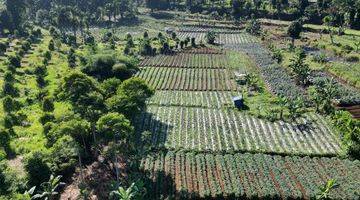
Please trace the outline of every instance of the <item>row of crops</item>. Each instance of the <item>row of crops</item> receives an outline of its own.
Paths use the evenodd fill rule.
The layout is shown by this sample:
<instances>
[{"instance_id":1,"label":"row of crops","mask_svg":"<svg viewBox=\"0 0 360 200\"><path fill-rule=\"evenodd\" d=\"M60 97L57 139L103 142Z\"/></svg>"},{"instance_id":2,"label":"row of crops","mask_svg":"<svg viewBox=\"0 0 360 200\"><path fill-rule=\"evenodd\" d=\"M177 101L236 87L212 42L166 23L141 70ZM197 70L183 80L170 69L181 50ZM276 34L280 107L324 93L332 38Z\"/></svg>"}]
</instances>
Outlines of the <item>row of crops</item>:
<instances>
[{"instance_id":1,"label":"row of crops","mask_svg":"<svg viewBox=\"0 0 360 200\"><path fill-rule=\"evenodd\" d=\"M152 133L152 145L156 148L167 148L173 150L182 150L204 152L220 152L240 151L286 154L311 155L335 155L342 152L339 142L326 121L322 116L312 113L306 114L303 118L298 119L294 122L271 122L254 117L245 113L230 109L207 109L195 107L167 107L149 106L147 112L142 114L138 121L136 128L138 132L149 131Z\"/></svg>"},{"instance_id":2,"label":"row of crops","mask_svg":"<svg viewBox=\"0 0 360 200\"><path fill-rule=\"evenodd\" d=\"M212 28L198 27L184 26L178 29L179 32L201 32L206 33L210 31L212 31L218 34L239 34L243 32L241 30L231 29L222 29Z\"/></svg>"},{"instance_id":3,"label":"row of crops","mask_svg":"<svg viewBox=\"0 0 360 200\"><path fill-rule=\"evenodd\" d=\"M184 68L153 67L143 67L137 75L138 77L142 78L153 88L159 90L178 90L201 91L212 91L216 90L223 91L236 91L237 87L234 80L234 76L229 70L225 69L206 69L200 68L196 69Z\"/></svg>"},{"instance_id":4,"label":"row of crops","mask_svg":"<svg viewBox=\"0 0 360 200\"><path fill-rule=\"evenodd\" d=\"M181 106L190 107L217 108L228 107L233 105L232 98L240 95L240 92L224 91L156 91L155 95L148 101L148 105L169 106Z\"/></svg>"},{"instance_id":5,"label":"row of crops","mask_svg":"<svg viewBox=\"0 0 360 200\"><path fill-rule=\"evenodd\" d=\"M242 44L253 43L257 41L257 39L253 37L243 33L238 33L240 34L218 34L218 35L215 41L218 44ZM192 38L196 38L197 41L206 41L206 34L208 33L202 32L178 32L178 37L181 39Z\"/></svg>"},{"instance_id":6,"label":"row of crops","mask_svg":"<svg viewBox=\"0 0 360 200\"><path fill-rule=\"evenodd\" d=\"M221 69L226 68L228 64L227 62L227 58L225 54L203 54L183 53L176 53L173 55L160 55L153 57L149 57L143 60L140 64L140 66L158 67L191 68L206 68L217 69L217 68Z\"/></svg>"},{"instance_id":7,"label":"row of crops","mask_svg":"<svg viewBox=\"0 0 360 200\"><path fill-rule=\"evenodd\" d=\"M288 157L274 156L262 154L252 154L218 155L208 154L178 153L170 152L166 154L162 153L153 156L149 156L141 161L141 169L145 171L154 188L152 194L155 200L161 196L166 197L171 196L180 199L216 198L243 199L315 199L320 186L324 185L329 179L336 179L339 186L329 191L329 197L333 199L347 199L351 200L359 198L360 178L360 165L359 161L341 160L337 158L313 158L305 157L301 158L296 156Z\"/></svg>"},{"instance_id":8,"label":"row of crops","mask_svg":"<svg viewBox=\"0 0 360 200\"><path fill-rule=\"evenodd\" d=\"M259 44L253 43L254 44L231 45L225 45L224 47L228 49L241 51L247 53L250 57L254 59L259 68L261 73L264 80L270 88L271 91L277 95L281 96L285 96L291 98L298 97L302 97L304 94L303 90L298 86L289 74L284 68L277 64L275 62L271 57L269 51Z\"/></svg>"}]
</instances>

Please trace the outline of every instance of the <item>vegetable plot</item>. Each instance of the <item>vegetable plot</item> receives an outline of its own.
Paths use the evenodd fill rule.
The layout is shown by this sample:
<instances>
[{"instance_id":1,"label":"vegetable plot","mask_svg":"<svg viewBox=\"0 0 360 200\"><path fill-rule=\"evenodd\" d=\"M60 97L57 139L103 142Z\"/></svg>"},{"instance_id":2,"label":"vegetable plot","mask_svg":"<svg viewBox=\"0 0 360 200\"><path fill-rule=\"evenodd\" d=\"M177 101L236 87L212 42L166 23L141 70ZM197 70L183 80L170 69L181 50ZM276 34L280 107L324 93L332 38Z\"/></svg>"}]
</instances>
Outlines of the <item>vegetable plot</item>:
<instances>
[{"instance_id":1,"label":"vegetable plot","mask_svg":"<svg viewBox=\"0 0 360 200\"><path fill-rule=\"evenodd\" d=\"M303 97L304 93L302 89L298 86L297 86L295 82L285 69L279 65L275 63L275 62L271 57L268 51L263 47L259 44L255 44L232 45L225 45L225 48L235 50L241 51L247 53L250 57L254 59L259 68L261 73L264 80L270 88L272 92L280 96L285 96L290 98Z\"/></svg>"},{"instance_id":2,"label":"vegetable plot","mask_svg":"<svg viewBox=\"0 0 360 200\"><path fill-rule=\"evenodd\" d=\"M358 199L358 194L360 186L360 165L359 161L341 160L337 158L328 158L290 157L274 156L262 154L238 154L232 155L228 154L224 155L180 153L168 152L170 153L147 157L141 161L141 169L145 172L152 181L149 185L153 185L156 192L152 193L154 199L159 199L160 195L169 196L174 196L179 199L212 198L251 199L315 199L316 195L319 191L319 187L324 185L329 180L334 178L339 186L329 191L329 195L330 199Z\"/></svg>"},{"instance_id":3,"label":"vegetable plot","mask_svg":"<svg viewBox=\"0 0 360 200\"><path fill-rule=\"evenodd\" d=\"M232 106L233 104L232 98L241 94L240 92L214 91L215 92L209 91L196 91L192 92L186 91L156 91L155 95L148 101L148 105L169 106L180 106L191 107L214 108L221 108L227 106Z\"/></svg>"},{"instance_id":4,"label":"vegetable plot","mask_svg":"<svg viewBox=\"0 0 360 200\"><path fill-rule=\"evenodd\" d=\"M277 122L269 122L232 109L225 110L184 107L164 107L150 106L147 113L143 113L137 120L139 122L136 127L138 132L149 131L152 133L152 145L157 148L165 147L169 149L178 150L183 149L188 151L209 152L209 151L216 152L242 151L293 155L336 155L342 152L338 140L325 119L319 115L312 113L306 114L306 116L291 123L281 121Z\"/></svg>"},{"instance_id":5,"label":"vegetable plot","mask_svg":"<svg viewBox=\"0 0 360 200\"><path fill-rule=\"evenodd\" d=\"M231 45L238 44L244 44L257 42L257 39L247 34L243 33L219 33L216 38L215 42L218 44L233 44ZM197 42L201 41L205 42L206 40L206 32L190 32L186 31L188 32L178 32L178 37L183 40L184 39L188 38L186 37L192 38L196 38Z\"/></svg>"},{"instance_id":6,"label":"vegetable plot","mask_svg":"<svg viewBox=\"0 0 360 200\"><path fill-rule=\"evenodd\" d=\"M227 58L225 54L203 54L181 53L176 53L173 55L159 55L155 57L149 57L142 61L140 64L141 67L172 67L177 68L175 67L182 68L203 68L220 69L224 69L228 65Z\"/></svg>"},{"instance_id":7,"label":"vegetable plot","mask_svg":"<svg viewBox=\"0 0 360 200\"><path fill-rule=\"evenodd\" d=\"M142 68L141 69L137 76L144 79L149 85L155 89L160 90L175 90L198 91L212 91L216 90L223 91L236 91L237 89L236 83L234 79L234 75L230 71L226 69L199 69L177 68L155 67Z\"/></svg>"}]
</instances>

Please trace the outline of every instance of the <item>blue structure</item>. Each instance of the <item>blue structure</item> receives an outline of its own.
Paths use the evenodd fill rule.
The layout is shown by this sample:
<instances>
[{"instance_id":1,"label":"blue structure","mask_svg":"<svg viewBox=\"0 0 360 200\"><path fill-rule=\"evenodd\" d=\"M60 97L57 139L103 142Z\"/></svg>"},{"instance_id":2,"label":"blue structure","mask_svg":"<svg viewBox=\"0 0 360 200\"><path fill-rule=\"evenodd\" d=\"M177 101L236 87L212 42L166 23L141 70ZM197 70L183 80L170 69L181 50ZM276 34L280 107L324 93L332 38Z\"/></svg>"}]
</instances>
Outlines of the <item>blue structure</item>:
<instances>
[{"instance_id":1,"label":"blue structure","mask_svg":"<svg viewBox=\"0 0 360 200\"><path fill-rule=\"evenodd\" d=\"M233 97L233 101L236 108L241 109L244 107L244 100L242 95L235 97Z\"/></svg>"}]
</instances>

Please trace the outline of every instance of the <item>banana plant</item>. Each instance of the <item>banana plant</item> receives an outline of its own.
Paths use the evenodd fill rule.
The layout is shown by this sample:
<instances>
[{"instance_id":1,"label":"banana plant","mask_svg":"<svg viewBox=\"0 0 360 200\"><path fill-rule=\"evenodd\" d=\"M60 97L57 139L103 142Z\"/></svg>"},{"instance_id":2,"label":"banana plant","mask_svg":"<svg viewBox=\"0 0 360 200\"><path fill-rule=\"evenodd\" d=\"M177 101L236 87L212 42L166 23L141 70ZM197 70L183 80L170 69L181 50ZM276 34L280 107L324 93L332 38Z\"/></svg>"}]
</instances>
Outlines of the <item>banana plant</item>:
<instances>
[{"instance_id":1,"label":"banana plant","mask_svg":"<svg viewBox=\"0 0 360 200\"><path fill-rule=\"evenodd\" d=\"M41 184L42 192L41 194L37 194L32 197L32 199L38 199L51 200L55 199L55 196L59 194L58 193L57 191L59 187L64 185L64 183L62 182L60 182L60 180L62 177L63 176L59 176L53 177L55 176L51 175L49 181L45 182Z\"/></svg>"},{"instance_id":2,"label":"banana plant","mask_svg":"<svg viewBox=\"0 0 360 200\"><path fill-rule=\"evenodd\" d=\"M338 184L337 184L335 179L331 179L324 185L326 186L322 186L318 189L320 190L316 198L317 199L321 200L325 200L329 199L329 195L330 191L338 186Z\"/></svg>"},{"instance_id":3,"label":"banana plant","mask_svg":"<svg viewBox=\"0 0 360 200\"><path fill-rule=\"evenodd\" d=\"M138 181L133 183L132 183L130 187L126 189L125 188L120 186L117 190L115 190L110 193L110 197L113 199L120 200L142 200L146 193L145 189L144 184L142 181Z\"/></svg>"}]
</instances>

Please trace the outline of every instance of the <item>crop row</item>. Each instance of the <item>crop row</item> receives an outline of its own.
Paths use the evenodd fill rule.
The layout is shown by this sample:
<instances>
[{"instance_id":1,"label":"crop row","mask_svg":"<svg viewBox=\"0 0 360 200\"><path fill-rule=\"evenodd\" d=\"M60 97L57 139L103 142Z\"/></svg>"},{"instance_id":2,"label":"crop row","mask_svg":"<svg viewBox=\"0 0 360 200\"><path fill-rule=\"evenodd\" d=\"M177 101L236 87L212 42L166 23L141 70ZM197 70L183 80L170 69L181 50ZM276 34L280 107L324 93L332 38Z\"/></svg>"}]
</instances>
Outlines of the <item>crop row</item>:
<instances>
[{"instance_id":1,"label":"crop row","mask_svg":"<svg viewBox=\"0 0 360 200\"><path fill-rule=\"evenodd\" d=\"M233 104L232 98L240 95L240 92L222 91L156 91L155 95L148 101L148 105L169 106L179 106L192 107L215 108L220 108L229 106Z\"/></svg>"},{"instance_id":2,"label":"crop row","mask_svg":"<svg viewBox=\"0 0 360 200\"><path fill-rule=\"evenodd\" d=\"M179 32L201 32L206 33L210 31L213 31L217 33L218 34L238 34L242 33L241 30L227 29L219 29L213 28L197 27L183 27L179 29Z\"/></svg>"},{"instance_id":3,"label":"crop row","mask_svg":"<svg viewBox=\"0 0 360 200\"><path fill-rule=\"evenodd\" d=\"M253 43L257 41L255 38L246 34L240 33L242 34L218 34L215 41L218 44L242 44ZM191 38L196 38L197 41L201 41L201 40L205 42L206 40L206 33L198 32L180 32L179 31L178 36L180 39L184 39L188 37Z\"/></svg>"},{"instance_id":4,"label":"crop row","mask_svg":"<svg viewBox=\"0 0 360 200\"><path fill-rule=\"evenodd\" d=\"M296 83L292 78L288 72L284 68L277 64L275 62L271 57L269 52L265 48L260 45L262 44L252 43L254 44L230 45L225 45L225 48L236 50L244 52L252 58L253 58L255 62L258 66L264 80L270 88L272 92L280 96L285 96L290 98L299 97L303 96L304 94L303 90Z\"/></svg>"},{"instance_id":5,"label":"crop row","mask_svg":"<svg viewBox=\"0 0 360 200\"><path fill-rule=\"evenodd\" d=\"M254 117L245 113L231 109L223 109L225 110L184 107L165 107L149 106L147 112L142 114L139 118L136 128L138 132L149 131L152 133L152 145L156 148L163 148L203 152L220 152L239 151L260 152L284 154L311 155L335 155L341 152L340 144L327 121L319 115L312 113L306 114L304 118L298 119L294 122L271 122Z\"/></svg>"},{"instance_id":6,"label":"crop row","mask_svg":"<svg viewBox=\"0 0 360 200\"><path fill-rule=\"evenodd\" d=\"M290 157L274 156L262 154L238 154L232 155L228 154L224 155L181 153L168 152L167 154L161 153L155 156L149 156L143 159L140 167L147 175L150 180L147 184L151 186L154 192L152 194L155 200L162 196L170 196L179 199L196 199L200 198L233 199L315 199L319 191L319 187L324 185L328 180L333 179L337 180L338 187L333 188L329 192L329 199L359 199L358 193L360 186L360 161L341 160L337 158L328 158Z\"/></svg>"},{"instance_id":7,"label":"crop row","mask_svg":"<svg viewBox=\"0 0 360 200\"><path fill-rule=\"evenodd\" d=\"M201 54L181 53L177 53L173 55L160 55L153 57L149 57L143 60L140 64L140 66L166 67L170 67L191 68L226 68L227 64L226 55L224 54Z\"/></svg>"},{"instance_id":8,"label":"crop row","mask_svg":"<svg viewBox=\"0 0 360 200\"><path fill-rule=\"evenodd\" d=\"M228 70L224 69L200 69L176 68L154 67L147 67L141 68L137 76L144 79L152 88L159 90L178 90L201 91L212 91L216 90L225 91L236 91L237 87L232 74Z\"/></svg>"},{"instance_id":9,"label":"crop row","mask_svg":"<svg viewBox=\"0 0 360 200\"><path fill-rule=\"evenodd\" d=\"M206 47L199 47L193 48L194 47L190 48L180 51L185 53L202 54L224 54L224 51L221 49Z\"/></svg>"}]
</instances>

